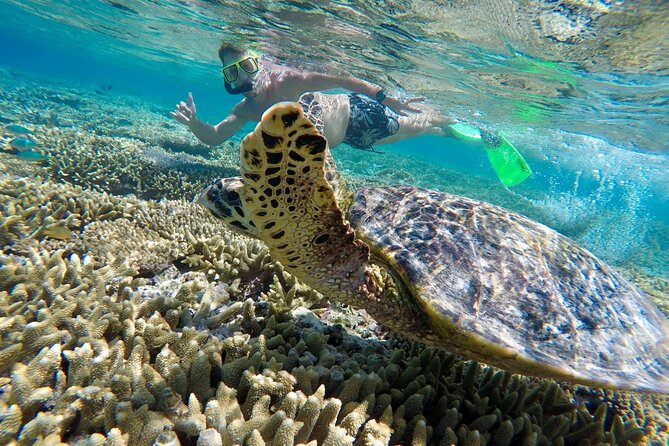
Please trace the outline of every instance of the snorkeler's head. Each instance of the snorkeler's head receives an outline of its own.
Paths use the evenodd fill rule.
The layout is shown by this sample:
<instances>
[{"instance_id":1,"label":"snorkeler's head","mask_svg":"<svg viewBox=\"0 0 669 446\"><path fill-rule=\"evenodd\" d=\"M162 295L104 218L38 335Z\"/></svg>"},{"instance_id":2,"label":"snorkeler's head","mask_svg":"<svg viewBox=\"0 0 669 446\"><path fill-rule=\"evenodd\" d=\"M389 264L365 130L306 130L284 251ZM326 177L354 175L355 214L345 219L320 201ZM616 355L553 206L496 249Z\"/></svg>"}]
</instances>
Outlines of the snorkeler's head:
<instances>
[{"instance_id":1,"label":"snorkeler's head","mask_svg":"<svg viewBox=\"0 0 669 446\"><path fill-rule=\"evenodd\" d=\"M218 50L218 56L224 66L232 62L241 58L246 55L246 50L240 47L235 46L230 44L222 43Z\"/></svg>"},{"instance_id":2,"label":"snorkeler's head","mask_svg":"<svg viewBox=\"0 0 669 446\"><path fill-rule=\"evenodd\" d=\"M224 78L225 88L228 93L233 95L248 92L253 89L253 83L255 76L259 69L257 56L251 52L242 49L232 45L224 44L219 47L218 55L223 65L222 73Z\"/></svg>"}]
</instances>

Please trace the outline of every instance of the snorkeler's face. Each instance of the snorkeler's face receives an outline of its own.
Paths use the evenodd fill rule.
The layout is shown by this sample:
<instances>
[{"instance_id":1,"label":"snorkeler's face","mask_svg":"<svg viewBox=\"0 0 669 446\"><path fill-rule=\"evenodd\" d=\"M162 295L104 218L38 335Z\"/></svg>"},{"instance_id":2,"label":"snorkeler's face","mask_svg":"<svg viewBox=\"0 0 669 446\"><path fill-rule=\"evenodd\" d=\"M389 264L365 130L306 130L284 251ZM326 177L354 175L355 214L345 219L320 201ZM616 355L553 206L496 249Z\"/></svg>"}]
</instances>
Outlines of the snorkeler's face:
<instances>
[{"instance_id":1,"label":"snorkeler's face","mask_svg":"<svg viewBox=\"0 0 669 446\"><path fill-rule=\"evenodd\" d=\"M257 59L251 55L245 55L243 58L236 59L229 63L224 63L222 70L226 91L230 94L238 94L247 92L252 90L253 86L253 80L259 69Z\"/></svg>"}]
</instances>

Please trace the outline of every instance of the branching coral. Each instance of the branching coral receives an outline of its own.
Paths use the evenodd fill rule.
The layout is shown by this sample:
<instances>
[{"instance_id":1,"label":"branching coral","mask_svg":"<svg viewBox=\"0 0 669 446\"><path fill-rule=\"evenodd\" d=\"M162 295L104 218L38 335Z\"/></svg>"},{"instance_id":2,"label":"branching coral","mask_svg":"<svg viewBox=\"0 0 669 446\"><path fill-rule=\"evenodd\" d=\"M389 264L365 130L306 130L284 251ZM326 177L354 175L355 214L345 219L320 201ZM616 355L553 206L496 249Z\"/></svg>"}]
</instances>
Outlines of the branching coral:
<instances>
[{"instance_id":1,"label":"branching coral","mask_svg":"<svg viewBox=\"0 0 669 446\"><path fill-rule=\"evenodd\" d=\"M323 325L315 314L304 308L324 298L299 282L269 257L263 244L227 232L201 208L183 200L146 201L135 196L119 197L109 191L135 191L141 178L144 196L166 196L166 186L180 195L195 191L191 175L202 165L156 151L148 143L53 128L37 132L44 149L52 154L47 173L89 188L0 175L0 387L0 444L153 445L378 444L546 445L666 443L668 429L666 399L562 388L554 382L530 379L462 360L454 355L397 338L375 339L372 331L353 326L352 334L337 325ZM332 320L348 320L345 312L332 307L323 315ZM364 325L367 319L357 314L356 324ZM67 99L51 99L68 108Z\"/></svg>"},{"instance_id":2,"label":"branching coral","mask_svg":"<svg viewBox=\"0 0 669 446\"><path fill-rule=\"evenodd\" d=\"M191 199L215 178L235 175L237 171L234 165L224 166L220 163L191 155L170 153L161 148L136 139L99 135L54 127L37 132L36 138L40 144L40 150L47 158L47 170L51 178L92 189L118 194L134 194L142 198Z\"/></svg>"},{"instance_id":3,"label":"branching coral","mask_svg":"<svg viewBox=\"0 0 669 446\"><path fill-rule=\"evenodd\" d=\"M441 438L451 438L464 444L512 443L529 440L575 444L585 438L599 441L641 439L644 432L603 406L592 416L553 382L534 382L464 361L443 352L414 344L398 344L394 351L376 340L359 344L348 342L346 334L331 339L315 320L297 319L273 306L258 306L250 300L234 305L224 287L217 292L204 273L190 273L177 280L166 273L151 287L121 263L103 267L57 251L48 257L35 254L25 261L25 284L2 288L4 331L18 336L8 336L6 342L22 341L10 373L3 410L2 435L26 441L49 438L67 442L75 438L95 443L107 431L107 441L119 444L152 444L158 438L179 437L182 441L203 435L202 444L270 444L293 444L291 439L322 444L432 443ZM206 321L218 308L227 306L237 309L225 319L231 336L213 337ZM180 315L171 323L164 317L169 314ZM351 345L365 345L362 349L350 351ZM614 420L611 428L605 427L607 418ZM45 298L50 305L38 305ZM283 343L267 342L279 338Z\"/></svg>"}]
</instances>

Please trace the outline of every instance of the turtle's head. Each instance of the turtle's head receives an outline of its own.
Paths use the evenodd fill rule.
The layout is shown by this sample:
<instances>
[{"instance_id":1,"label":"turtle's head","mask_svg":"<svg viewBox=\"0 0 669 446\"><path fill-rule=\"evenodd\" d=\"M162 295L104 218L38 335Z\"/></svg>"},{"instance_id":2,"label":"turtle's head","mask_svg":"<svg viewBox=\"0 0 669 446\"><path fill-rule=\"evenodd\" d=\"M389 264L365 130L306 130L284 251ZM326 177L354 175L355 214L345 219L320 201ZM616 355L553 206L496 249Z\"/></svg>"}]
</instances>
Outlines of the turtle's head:
<instances>
[{"instance_id":1,"label":"turtle's head","mask_svg":"<svg viewBox=\"0 0 669 446\"><path fill-rule=\"evenodd\" d=\"M223 220L234 231L250 237L258 238L258 232L255 225L250 219L248 214L244 210L240 194L244 186L243 180L239 177L233 177L231 178L221 178L216 180L201 193L198 199L198 203L209 209L214 216Z\"/></svg>"}]
</instances>

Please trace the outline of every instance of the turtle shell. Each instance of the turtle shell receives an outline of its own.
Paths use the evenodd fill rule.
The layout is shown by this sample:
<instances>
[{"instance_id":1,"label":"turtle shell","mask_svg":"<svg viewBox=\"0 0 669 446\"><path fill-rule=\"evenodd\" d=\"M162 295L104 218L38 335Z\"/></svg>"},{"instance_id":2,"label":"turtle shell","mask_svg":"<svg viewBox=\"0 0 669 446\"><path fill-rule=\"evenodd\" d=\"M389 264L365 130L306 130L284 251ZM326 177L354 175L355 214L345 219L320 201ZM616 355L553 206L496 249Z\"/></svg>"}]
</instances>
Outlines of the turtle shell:
<instances>
[{"instance_id":1,"label":"turtle shell","mask_svg":"<svg viewBox=\"0 0 669 446\"><path fill-rule=\"evenodd\" d=\"M394 269L404 281L436 335L433 343L509 370L605 387L614 387L669 393L669 321L655 304L620 275L584 248L553 230L518 214L493 205L449 194L410 187L363 188L354 194L349 214L349 221L359 237L369 244L376 257Z\"/></svg>"}]
</instances>

